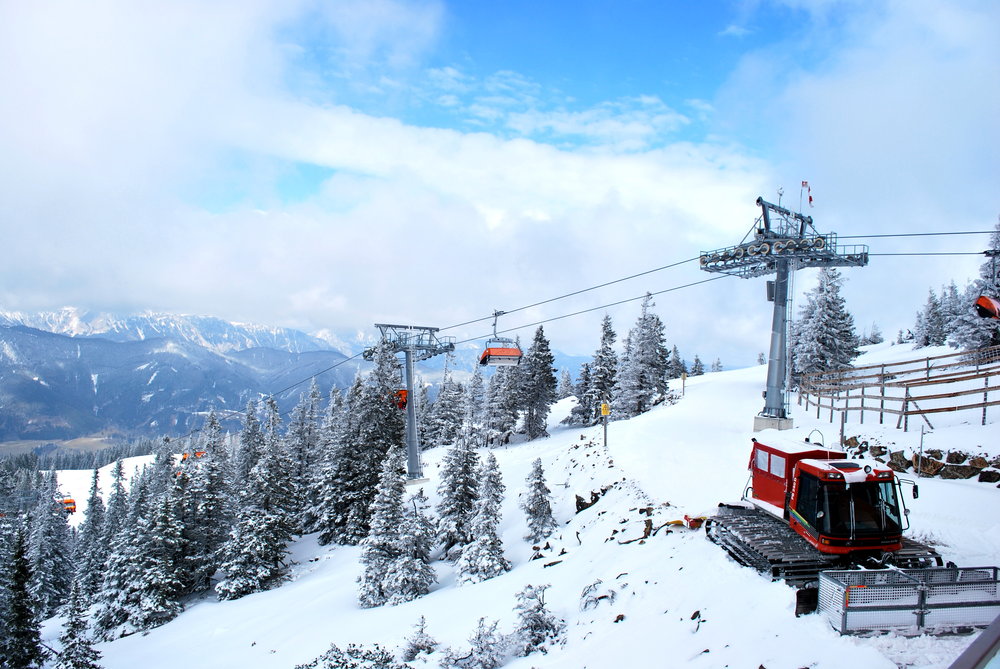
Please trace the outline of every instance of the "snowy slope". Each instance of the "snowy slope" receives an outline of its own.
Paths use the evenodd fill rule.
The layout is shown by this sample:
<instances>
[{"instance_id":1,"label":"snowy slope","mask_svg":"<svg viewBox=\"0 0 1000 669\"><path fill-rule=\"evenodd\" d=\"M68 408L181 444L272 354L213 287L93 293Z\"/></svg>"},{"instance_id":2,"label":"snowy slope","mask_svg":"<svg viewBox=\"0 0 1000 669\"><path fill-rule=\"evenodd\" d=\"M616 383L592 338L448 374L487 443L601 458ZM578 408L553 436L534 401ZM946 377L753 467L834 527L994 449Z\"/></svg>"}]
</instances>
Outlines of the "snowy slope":
<instances>
[{"instance_id":1,"label":"snowy slope","mask_svg":"<svg viewBox=\"0 0 1000 669\"><path fill-rule=\"evenodd\" d=\"M675 406L662 406L634 420L610 424L606 449L601 428L551 428L552 437L496 451L507 489L502 530L512 572L479 584L456 587L450 564L438 562L439 583L429 595L401 606L362 610L356 604L357 547L319 547L313 535L295 543L292 581L277 589L224 603L210 596L191 604L178 619L149 633L98 645L107 668L230 667L288 668L316 657L332 643L378 643L393 647L401 644L421 615L426 617L428 632L444 645L464 648L480 617L499 620L501 631L513 629L515 594L527 584L552 584L545 598L553 612L567 621L566 643L547 654L513 660L505 666L515 669L634 667L886 667L946 667L974 637L841 637L818 615L795 618L793 591L734 563L700 531L664 528L640 542L647 517L656 529L669 520L710 512L720 501L737 501L745 485L753 415L759 411L766 370L764 366L689 378L683 399ZM995 486L965 481L922 480L919 500L909 500L914 533L940 542L943 556L963 566L1000 565L1000 491ZM560 526L540 560L530 560L532 549L521 537L527 529L516 499L535 457L542 458ZM968 447L969 441L996 446L997 420L984 427L965 425L934 431L934 448ZM868 426L849 426L849 433L915 447L920 435ZM796 429L781 436L800 438L817 428L831 444L839 436L836 427L795 411ZM438 465L443 453L437 448L425 454L426 491L434 502ZM63 489L84 500L90 477L63 476ZM573 499L612 485L598 503L576 515ZM46 642L54 646L59 630L54 620L45 630ZM569 412L569 401L562 402L551 415L554 423ZM597 606L586 606L580 593L592 586Z\"/></svg>"}]
</instances>

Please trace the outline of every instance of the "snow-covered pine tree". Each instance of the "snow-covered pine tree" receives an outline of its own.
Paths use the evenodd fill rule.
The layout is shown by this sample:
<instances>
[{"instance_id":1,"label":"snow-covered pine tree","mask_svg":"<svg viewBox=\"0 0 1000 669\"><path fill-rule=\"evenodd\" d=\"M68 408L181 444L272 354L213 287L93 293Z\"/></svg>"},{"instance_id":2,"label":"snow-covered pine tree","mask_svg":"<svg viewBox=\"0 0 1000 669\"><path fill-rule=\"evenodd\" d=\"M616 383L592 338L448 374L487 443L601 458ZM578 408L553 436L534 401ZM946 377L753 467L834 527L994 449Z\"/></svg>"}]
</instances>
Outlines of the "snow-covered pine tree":
<instances>
[{"instance_id":1,"label":"snow-covered pine tree","mask_svg":"<svg viewBox=\"0 0 1000 669\"><path fill-rule=\"evenodd\" d=\"M1000 345L1000 328L994 319L979 317L972 306L981 294L1000 299L1000 257L995 254L1000 254L1000 217L991 236L988 249L995 256L987 258L980 268L980 276L968 284L960 301L965 308L959 308L951 329L949 340L950 345L965 351L969 351L992 346Z\"/></svg>"},{"instance_id":2,"label":"snow-covered pine tree","mask_svg":"<svg viewBox=\"0 0 1000 669\"><path fill-rule=\"evenodd\" d=\"M758 355L757 360L757 364L760 365L766 365L767 363L767 357L765 353L761 352Z\"/></svg>"},{"instance_id":3,"label":"snow-covered pine tree","mask_svg":"<svg viewBox=\"0 0 1000 669\"><path fill-rule=\"evenodd\" d=\"M485 443L483 426L484 414L484 404L486 397L485 385L480 366L476 365L472 375L464 389L463 406L465 411L462 428L462 433L470 437L474 436Z\"/></svg>"},{"instance_id":4,"label":"snow-covered pine tree","mask_svg":"<svg viewBox=\"0 0 1000 669\"><path fill-rule=\"evenodd\" d=\"M345 399L340 391L334 387L331 391L327 406L324 412L319 432L320 461L311 483L313 489L311 495L314 500L313 507L309 516L313 521L311 525L305 529L310 532L321 532L320 543L325 545L334 539L329 533L334 529L334 500L329 497L336 492L334 477L336 470L335 464L338 451L342 446L346 420Z\"/></svg>"},{"instance_id":5,"label":"snow-covered pine tree","mask_svg":"<svg viewBox=\"0 0 1000 669\"><path fill-rule=\"evenodd\" d=\"M931 288L928 292L928 298L922 311L918 316L913 331L915 348L944 345L947 339L947 327L946 314L942 308L941 301Z\"/></svg>"},{"instance_id":6,"label":"snow-covered pine tree","mask_svg":"<svg viewBox=\"0 0 1000 669\"><path fill-rule=\"evenodd\" d=\"M244 414L242 427L232 460L233 470L231 481L234 498L239 495L240 491L244 489L250 473L264 448L264 437L258 416L258 403L252 399L247 404Z\"/></svg>"},{"instance_id":7,"label":"snow-covered pine tree","mask_svg":"<svg viewBox=\"0 0 1000 669\"><path fill-rule=\"evenodd\" d=\"M485 438L487 447L497 447L508 443L516 428L519 414L517 389L519 376L518 367L505 366L497 368L491 377L487 388L484 408Z\"/></svg>"},{"instance_id":8,"label":"snow-covered pine tree","mask_svg":"<svg viewBox=\"0 0 1000 669\"><path fill-rule=\"evenodd\" d=\"M10 573L8 589L3 614L4 634L0 639L0 666L9 667L13 669L32 669L42 666L48 654L42 647L37 603L29 588L32 579L31 568L27 553L27 538L23 527L15 532L9 565Z\"/></svg>"},{"instance_id":9,"label":"snow-covered pine tree","mask_svg":"<svg viewBox=\"0 0 1000 669\"><path fill-rule=\"evenodd\" d=\"M420 490L404 504L403 523L399 530L398 540L399 556L391 566L386 578L385 587L389 595L387 603L392 605L413 600L428 593L431 587L437 580L436 573L430 563L435 535L434 523L424 514L429 502Z\"/></svg>"},{"instance_id":10,"label":"snow-covered pine tree","mask_svg":"<svg viewBox=\"0 0 1000 669\"><path fill-rule=\"evenodd\" d=\"M38 615L43 619L53 616L68 596L73 577L71 536L54 472L44 475L39 500L31 512L27 555L31 566L32 577L29 586L32 596L38 607Z\"/></svg>"},{"instance_id":11,"label":"snow-covered pine tree","mask_svg":"<svg viewBox=\"0 0 1000 669\"><path fill-rule=\"evenodd\" d=\"M463 385L455 381L450 373L446 370L436 399L430 407L428 422L428 432L423 436L426 443L433 446L448 445L454 443L461 431L466 411Z\"/></svg>"},{"instance_id":12,"label":"snow-covered pine tree","mask_svg":"<svg viewBox=\"0 0 1000 669\"><path fill-rule=\"evenodd\" d=\"M454 546L468 544L472 539L472 521L476 512L476 502L479 492L479 483L477 477L479 466L479 458L470 441L465 439L461 439L448 450L442 460L438 491L440 498L437 506L438 518L438 539L443 544L445 555Z\"/></svg>"},{"instance_id":13,"label":"snow-covered pine tree","mask_svg":"<svg viewBox=\"0 0 1000 669\"><path fill-rule=\"evenodd\" d=\"M127 513L127 496L124 485L124 471L121 459L115 461L112 471L112 477L110 490L107 494L107 503L103 527L103 543L109 553L115 538L119 535L125 521Z\"/></svg>"},{"instance_id":14,"label":"snow-covered pine tree","mask_svg":"<svg viewBox=\"0 0 1000 669\"><path fill-rule=\"evenodd\" d=\"M546 423L551 404L555 401L555 394L557 382L555 375L554 358L548 341L545 337L543 327L539 326L536 330L532 344L525 355L521 365L521 405L524 410L524 427L529 439L547 436Z\"/></svg>"},{"instance_id":15,"label":"snow-covered pine tree","mask_svg":"<svg viewBox=\"0 0 1000 669\"><path fill-rule=\"evenodd\" d=\"M320 460L320 451L319 447L320 431L318 423L321 395L317 382L314 378L308 393L300 396L299 402L293 410L287 433L288 454L292 462L293 513L296 526L300 532L316 523L311 514L316 501L311 496L313 488L312 478Z\"/></svg>"},{"instance_id":16,"label":"snow-covered pine tree","mask_svg":"<svg viewBox=\"0 0 1000 669\"><path fill-rule=\"evenodd\" d=\"M612 400L614 415L620 418L632 417L648 411L652 406L657 395L664 396L668 390L667 380L669 357L664 340L664 325L657 315L650 310L653 305L651 294L647 294L642 304L640 316L626 339L626 346ZM678 352L678 369L684 369Z\"/></svg>"},{"instance_id":17,"label":"snow-covered pine tree","mask_svg":"<svg viewBox=\"0 0 1000 669\"><path fill-rule=\"evenodd\" d=\"M106 509L99 487L99 470L94 468L83 522L79 528L75 562L76 566L76 578L78 582L81 595L88 604L98 590L108 551L107 545L103 540Z\"/></svg>"},{"instance_id":18,"label":"snow-covered pine tree","mask_svg":"<svg viewBox=\"0 0 1000 669\"><path fill-rule=\"evenodd\" d=\"M675 344L672 348L667 368L666 377L668 379L677 379L683 374L688 372L686 364L681 357L678 349Z\"/></svg>"},{"instance_id":19,"label":"snow-covered pine tree","mask_svg":"<svg viewBox=\"0 0 1000 669\"><path fill-rule=\"evenodd\" d=\"M469 639L470 649L466 654L450 648L446 650L440 666L449 669L496 669L504 664L508 658L509 653L508 644L503 635L497 631L498 621L487 623L485 618L480 618L476 629Z\"/></svg>"},{"instance_id":20,"label":"snow-covered pine tree","mask_svg":"<svg viewBox=\"0 0 1000 669\"><path fill-rule=\"evenodd\" d=\"M538 586L527 585L516 595L517 599L515 610L518 615L518 622L513 641L515 655L526 656L536 651L547 652L547 647L556 640L565 628L565 622L555 617L547 608L544 595L550 584Z\"/></svg>"},{"instance_id":21,"label":"snow-covered pine tree","mask_svg":"<svg viewBox=\"0 0 1000 669\"><path fill-rule=\"evenodd\" d=\"M703 375L705 372L704 364L696 354L692 362L691 372L691 376L696 376Z\"/></svg>"},{"instance_id":22,"label":"snow-covered pine tree","mask_svg":"<svg viewBox=\"0 0 1000 669\"><path fill-rule=\"evenodd\" d=\"M386 456L382 464L377 489L370 508L370 528L367 536L360 542L361 552L359 560L363 571L358 578L358 599L361 607L368 608L385 605L393 594L387 587L387 580L400 555L400 531L404 521L402 503L405 490L404 465L401 450L393 449Z\"/></svg>"},{"instance_id":23,"label":"snow-covered pine tree","mask_svg":"<svg viewBox=\"0 0 1000 669\"><path fill-rule=\"evenodd\" d=\"M572 380L569 370L563 369L560 374L559 381L557 388L557 399L564 399L573 396L575 393L575 385Z\"/></svg>"},{"instance_id":24,"label":"snow-covered pine tree","mask_svg":"<svg viewBox=\"0 0 1000 669\"><path fill-rule=\"evenodd\" d=\"M504 555L502 540L499 535L500 509L505 489L497 462L493 453L488 453L479 471L479 492L476 504L476 514L472 522L471 530L473 538L472 542L464 547L456 565L458 573L457 579L458 584L475 583L490 579L510 570L511 565Z\"/></svg>"},{"instance_id":25,"label":"snow-covered pine tree","mask_svg":"<svg viewBox=\"0 0 1000 669\"><path fill-rule=\"evenodd\" d=\"M579 425L586 426L592 424L594 413L594 409L589 403L591 397L586 393L591 384L590 369L590 363L582 363L579 378L574 390L577 399L577 403L571 410L570 414L563 422L570 425Z\"/></svg>"},{"instance_id":26,"label":"snow-covered pine tree","mask_svg":"<svg viewBox=\"0 0 1000 669\"><path fill-rule=\"evenodd\" d=\"M550 490L547 486L541 459L537 457L532 464L532 469L525 482L526 490L521 500L521 508L526 513L528 532L524 538L528 541L534 543L540 541L549 535L558 525L554 518L551 507Z\"/></svg>"},{"instance_id":27,"label":"snow-covered pine tree","mask_svg":"<svg viewBox=\"0 0 1000 669\"><path fill-rule=\"evenodd\" d=\"M423 615L414 626L414 631L412 635L406 639L406 644L400 652L400 657L402 661L407 663L412 662L422 653L429 655L433 653L439 644L434 638L430 636L426 630L426 619Z\"/></svg>"},{"instance_id":28,"label":"snow-covered pine tree","mask_svg":"<svg viewBox=\"0 0 1000 669\"><path fill-rule=\"evenodd\" d=\"M98 662L101 656L100 652L94 648L88 633L88 627L85 615L86 606L80 585L74 579L64 612L66 619L60 639L60 643L62 647L54 669L100 669Z\"/></svg>"},{"instance_id":29,"label":"snow-covered pine tree","mask_svg":"<svg viewBox=\"0 0 1000 669\"><path fill-rule=\"evenodd\" d=\"M245 489L239 497L236 523L222 549L223 561L221 567L226 573L225 579L216 585L216 591L221 599L234 599L272 587L284 578L287 568L286 561L287 547L294 530L291 510L294 503L291 466L285 457L283 442L279 435L280 414L274 401L269 399L265 404L265 419L262 431L263 450L249 474Z\"/></svg>"},{"instance_id":30,"label":"snow-covered pine tree","mask_svg":"<svg viewBox=\"0 0 1000 669\"><path fill-rule=\"evenodd\" d=\"M721 372L723 369L723 365L720 358L716 358L713 362L711 366L711 372Z\"/></svg>"},{"instance_id":31,"label":"snow-covered pine tree","mask_svg":"<svg viewBox=\"0 0 1000 669\"><path fill-rule=\"evenodd\" d=\"M148 520L153 512L155 501L150 496L152 469L146 468L133 478L126 502L127 510L120 529L111 544L100 590L95 598L98 606L93 618L94 631L99 638L110 641L140 629L138 622L141 618L144 605L141 588L137 587L144 575L144 554L146 542L150 540Z\"/></svg>"},{"instance_id":32,"label":"snow-covered pine tree","mask_svg":"<svg viewBox=\"0 0 1000 669\"><path fill-rule=\"evenodd\" d=\"M792 329L793 353L793 369L796 374L846 368L858 354L858 339L855 333L853 318L846 308L846 304L839 292L844 280L837 268L824 268L819 271L817 286L806 294L806 301L800 312L800 318Z\"/></svg>"},{"instance_id":33,"label":"snow-covered pine tree","mask_svg":"<svg viewBox=\"0 0 1000 669\"><path fill-rule=\"evenodd\" d=\"M401 384L396 356L388 346L380 345L375 348L373 358L374 368L363 380L356 395L348 394L348 411L352 414L348 432L333 459L334 469L326 479L325 503L331 507L323 511L328 525L321 535L321 541L333 540L347 544L356 544L368 535L370 506L376 492L379 474L385 456L392 448L402 448L404 441L404 415L395 405L394 394Z\"/></svg>"},{"instance_id":34,"label":"snow-covered pine tree","mask_svg":"<svg viewBox=\"0 0 1000 669\"><path fill-rule=\"evenodd\" d=\"M155 500L154 507L142 523L139 535L141 547L138 577L126 586L135 592L134 598L140 605L130 613L129 622L136 630L148 630L168 622L177 616L183 608L179 600L183 593L183 585L178 575L182 569L182 528L177 518L178 512L173 494L162 494Z\"/></svg>"},{"instance_id":35,"label":"snow-covered pine tree","mask_svg":"<svg viewBox=\"0 0 1000 669\"><path fill-rule=\"evenodd\" d=\"M229 493L230 485L227 477L230 467L220 425L214 411L211 411L202 430L201 437L197 450L204 453L200 458L189 458L184 462L183 475L175 478L175 495L182 491L177 487L186 482L186 494L178 500L183 524L184 566L181 571L185 592L200 592L211 588L211 578L218 569L220 560L220 552L227 539L233 520L233 510Z\"/></svg>"},{"instance_id":36,"label":"snow-covered pine tree","mask_svg":"<svg viewBox=\"0 0 1000 669\"><path fill-rule=\"evenodd\" d=\"M613 397L620 369L619 360L614 348L616 337L610 316L605 314L601 326L601 335L599 347L595 352L589 367L589 384L584 393L585 397L580 402L589 408L590 412L588 424L592 425L597 423L601 418L600 408L602 403L610 403Z\"/></svg>"}]
</instances>

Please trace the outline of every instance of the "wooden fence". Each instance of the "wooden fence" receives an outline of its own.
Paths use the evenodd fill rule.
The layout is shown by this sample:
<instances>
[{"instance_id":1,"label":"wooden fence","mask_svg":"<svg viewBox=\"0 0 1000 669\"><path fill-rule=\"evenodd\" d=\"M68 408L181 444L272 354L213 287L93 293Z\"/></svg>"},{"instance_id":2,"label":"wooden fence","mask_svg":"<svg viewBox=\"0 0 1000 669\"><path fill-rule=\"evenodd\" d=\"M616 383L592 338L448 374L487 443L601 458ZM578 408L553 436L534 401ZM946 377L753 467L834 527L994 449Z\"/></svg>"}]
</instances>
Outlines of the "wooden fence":
<instances>
[{"instance_id":1,"label":"wooden fence","mask_svg":"<svg viewBox=\"0 0 1000 669\"><path fill-rule=\"evenodd\" d=\"M843 425L851 414L857 414L858 421L863 425L866 413L873 419L877 413L879 424L883 424L887 415L897 417L896 427L908 431L910 416L920 416L932 429L929 414L981 409L981 424L986 425L987 407L1000 406L1000 346L978 350L884 364L805 374L799 379L798 404L809 410L815 407L817 419L826 410L832 423L837 412Z\"/></svg>"}]
</instances>

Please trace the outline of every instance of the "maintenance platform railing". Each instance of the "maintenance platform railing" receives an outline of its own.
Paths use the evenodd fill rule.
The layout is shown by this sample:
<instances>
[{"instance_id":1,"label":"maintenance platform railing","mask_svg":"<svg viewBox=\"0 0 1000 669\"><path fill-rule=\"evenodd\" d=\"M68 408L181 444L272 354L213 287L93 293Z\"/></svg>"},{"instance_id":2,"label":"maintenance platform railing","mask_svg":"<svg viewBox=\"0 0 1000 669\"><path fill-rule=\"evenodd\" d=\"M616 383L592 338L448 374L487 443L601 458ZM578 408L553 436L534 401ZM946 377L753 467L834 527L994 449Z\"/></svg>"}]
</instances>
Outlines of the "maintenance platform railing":
<instances>
[{"instance_id":1,"label":"maintenance platform railing","mask_svg":"<svg viewBox=\"0 0 1000 669\"><path fill-rule=\"evenodd\" d=\"M850 634L877 631L894 631L918 634L928 631L946 631L966 627L986 627L1000 615L1000 582L997 567L947 568L924 569L833 570L820 572L818 609L841 634Z\"/></svg>"}]
</instances>

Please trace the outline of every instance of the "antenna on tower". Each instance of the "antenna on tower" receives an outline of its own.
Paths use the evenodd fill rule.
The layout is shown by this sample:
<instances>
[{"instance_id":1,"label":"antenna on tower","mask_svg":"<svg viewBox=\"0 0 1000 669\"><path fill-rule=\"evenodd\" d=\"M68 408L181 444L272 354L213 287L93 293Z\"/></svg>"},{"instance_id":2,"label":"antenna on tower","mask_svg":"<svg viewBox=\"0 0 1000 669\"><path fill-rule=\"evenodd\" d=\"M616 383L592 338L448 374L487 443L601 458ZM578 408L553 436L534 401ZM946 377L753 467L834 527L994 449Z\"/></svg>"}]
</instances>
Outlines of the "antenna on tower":
<instances>
[{"instance_id":1,"label":"antenna on tower","mask_svg":"<svg viewBox=\"0 0 1000 669\"><path fill-rule=\"evenodd\" d=\"M838 246L835 233L819 234L813 226L813 218L765 201L759 196L755 202L762 210L751 231L754 237L749 242L750 232L739 245L702 253L700 257L701 270L748 278L776 274L775 280L767 282L767 299L774 302L764 409L755 417L754 431L768 428L789 429L793 426L789 416L785 390L786 386L788 323L790 319L787 313L790 277L796 269L814 267L865 266L868 262L868 247L864 245ZM779 201L783 191L779 186Z\"/></svg>"}]
</instances>

